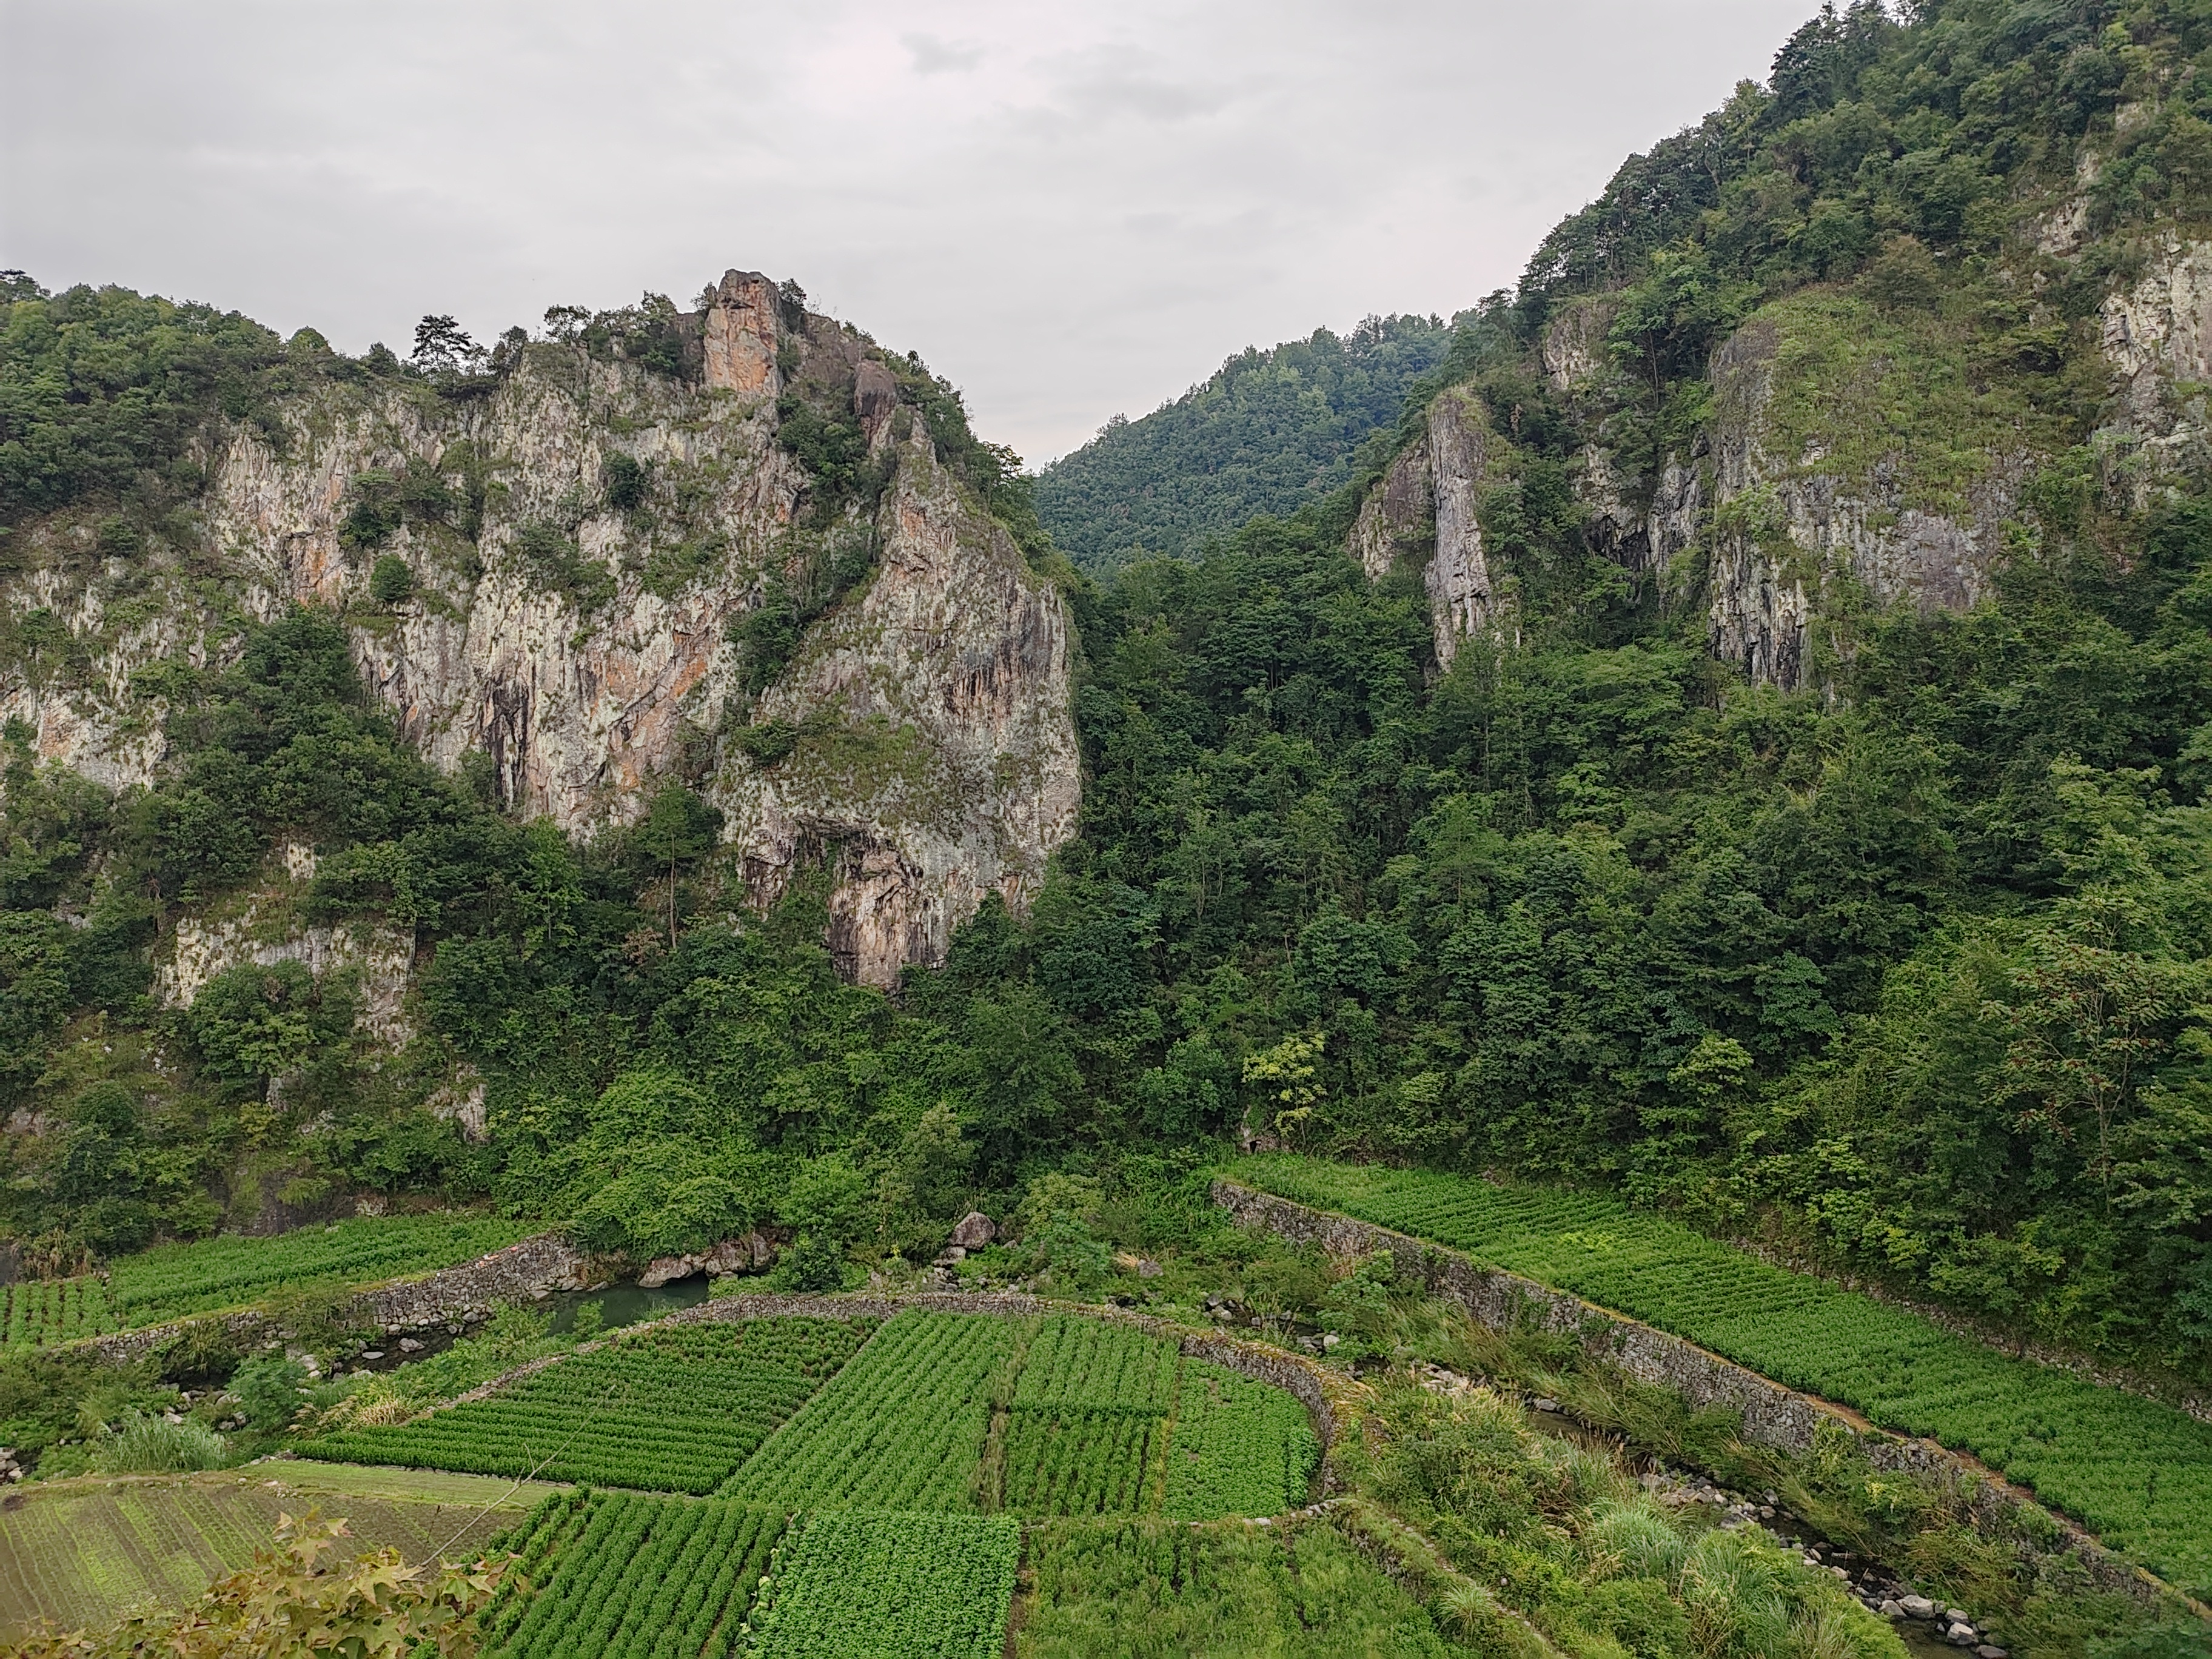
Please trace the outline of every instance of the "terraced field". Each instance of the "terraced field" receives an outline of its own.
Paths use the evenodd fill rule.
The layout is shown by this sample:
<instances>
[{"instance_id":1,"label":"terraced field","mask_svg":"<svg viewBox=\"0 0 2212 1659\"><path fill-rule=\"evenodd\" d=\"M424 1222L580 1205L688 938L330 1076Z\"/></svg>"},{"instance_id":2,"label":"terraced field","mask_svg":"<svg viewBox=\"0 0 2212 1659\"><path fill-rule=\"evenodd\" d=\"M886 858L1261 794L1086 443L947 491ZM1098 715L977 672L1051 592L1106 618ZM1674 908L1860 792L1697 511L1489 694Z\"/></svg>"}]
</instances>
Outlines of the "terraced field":
<instances>
[{"instance_id":1,"label":"terraced field","mask_svg":"<svg viewBox=\"0 0 2212 1659\"><path fill-rule=\"evenodd\" d=\"M541 1498L549 1489L444 1474L413 1475L367 1471L306 1471L279 1484L262 1469L193 1475L82 1479L25 1489L19 1507L0 1510L0 1641L46 1618L66 1627L101 1625L139 1607L186 1602L218 1575L241 1567L271 1538L278 1513L314 1508L346 1516L362 1549L392 1546L411 1562L480 1547Z\"/></svg>"},{"instance_id":2,"label":"terraced field","mask_svg":"<svg viewBox=\"0 0 2212 1659\"><path fill-rule=\"evenodd\" d=\"M493 1218L435 1214L358 1218L270 1237L222 1237L155 1248L118 1261L108 1273L0 1286L7 1347L46 1346L251 1304L278 1294L379 1281L458 1265L514 1243L534 1230L524 1224Z\"/></svg>"},{"instance_id":3,"label":"terraced field","mask_svg":"<svg viewBox=\"0 0 2212 1659\"><path fill-rule=\"evenodd\" d=\"M645 1490L558 1492L510 1536L531 1589L511 1593L493 1618L488 1650L505 1659L584 1659L584 1656L853 1656L910 1653L988 1659L1002 1651L1021 1533L1016 1516L1272 1516L1304 1503L1320 1449L1302 1404L1282 1391L1180 1353L1177 1345L1126 1326L1080 1316L1024 1318L906 1312L884 1323L792 1318L662 1326L547 1367L488 1397L406 1424L300 1443L303 1455L436 1468L526 1473Z\"/></svg>"},{"instance_id":4,"label":"terraced field","mask_svg":"<svg viewBox=\"0 0 2212 1659\"><path fill-rule=\"evenodd\" d=\"M613 1342L522 1378L492 1397L448 1408L412 1424L371 1428L301 1443L301 1455L321 1460L584 1481L646 1490L705 1493L714 1489L867 1340L872 1322L795 1319L665 1327Z\"/></svg>"},{"instance_id":5,"label":"terraced field","mask_svg":"<svg viewBox=\"0 0 2212 1659\"><path fill-rule=\"evenodd\" d=\"M1979 1457L2092 1528L2106 1540L2201 1598L2212 1596L2212 1423L2065 1371L2004 1356L1905 1310L1771 1265L1672 1221L1599 1195L1271 1155L1239 1162L1229 1174L1248 1185L1460 1249L1481 1261L1577 1294L1695 1342L1789 1386L1855 1407L1884 1428L1934 1438Z\"/></svg>"}]
</instances>

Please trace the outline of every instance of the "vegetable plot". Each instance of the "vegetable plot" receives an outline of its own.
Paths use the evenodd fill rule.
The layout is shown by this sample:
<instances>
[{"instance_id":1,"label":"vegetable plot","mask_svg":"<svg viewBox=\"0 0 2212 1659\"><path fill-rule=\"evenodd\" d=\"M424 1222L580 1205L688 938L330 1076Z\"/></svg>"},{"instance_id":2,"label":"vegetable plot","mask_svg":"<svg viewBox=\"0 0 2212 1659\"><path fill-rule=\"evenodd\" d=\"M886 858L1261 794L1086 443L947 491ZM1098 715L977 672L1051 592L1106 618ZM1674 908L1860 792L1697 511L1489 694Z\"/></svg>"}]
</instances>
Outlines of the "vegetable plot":
<instances>
[{"instance_id":1,"label":"vegetable plot","mask_svg":"<svg viewBox=\"0 0 2212 1659\"><path fill-rule=\"evenodd\" d=\"M1182 1520L1273 1516L1304 1504L1321 1448L1299 1401L1283 1391L1207 1362L1185 1360L1166 1463L1164 1512Z\"/></svg>"},{"instance_id":2,"label":"vegetable plot","mask_svg":"<svg viewBox=\"0 0 2212 1659\"><path fill-rule=\"evenodd\" d=\"M1044 1319L1027 1352L1014 1390L1011 1407L1017 1411L1078 1407L1088 1410L1116 1410L1139 1415L1164 1416L1172 1402L1180 1358L1175 1345L1138 1330L1093 1318L1066 1316Z\"/></svg>"},{"instance_id":3,"label":"vegetable plot","mask_svg":"<svg viewBox=\"0 0 2212 1659\"><path fill-rule=\"evenodd\" d=\"M993 1383L1013 1351L1017 1332L1012 1322L987 1315L930 1315L906 1312L892 1319L854 1358L772 1436L722 1489L726 1495L799 1507L966 1510L975 1507L972 1488L990 1419Z\"/></svg>"},{"instance_id":4,"label":"vegetable plot","mask_svg":"<svg viewBox=\"0 0 2212 1659\"><path fill-rule=\"evenodd\" d=\"M1009 1406L1005 1445L1003 1509L1026 1515L1066 1516L1137 1511L1154 1506L1147 1479L1164 1437L1181 1362L1176 1345L1125 1327L1079 1316L1043 1320L1024 1358Z\"/></svg>"},{"instance_id":5,"label":"vegetable plot","mask_svg":"<svg viewBox=\"0 0 2212 1659\"><path fill-rule=\"evenodd\" d=\"M452 1407L411 1424L365 1429L298 1445L300 1454L331 1462L376 1463L582 1481L646 1490L704 1493L713 1490L859 1347L872 1328L859 1321L770 1319L729 1324L665 1326L586 1352L524 1377L490 1398Z\"/></svg>"},{"instance_id":6,"label":"vegetable plot","mask_svg":"<svg viewBox=\"0 0 2212 1659\"><path fill-rule=\"evenodd\" d=\"M484 1651L502 1659L722 1659L742 1647L745 1613L786 1522L781 1512L718 1501L700 1502L582 1490L548 1498L505 1542L521 1556L520 1583L543 1588L504 1590L486 1617Z\"/></svg>"},{"instance_id":7,"label":"vegetable plot","mask_svg":"<svg viewBox=\"0 0 2212 1659\"><path fill-rule=\"evenodd\" d=\"M109 1332L118 1328L104 1279L88 1275L62 1279L24 1281L0 1289L6 1312L5 1342L9 1348L63 1342Z\"/></svg>"},{"instance_id":8,"label":"vegetable plot","mask_svg":"<svg viewBox=\"0 0 2212 1659\"><path fill-rule=\"evenodd\" d=\"M1019 1528L1010 1519L964 1515L848 1513L817 1515L785 1543L754 1620L753 1653L762 1659L995 1659L1003 1650L1019 1548Z\"/></svg>"},{"instance_id":9,"label":"vegetable plot","mask_svg":"<svg viewBox=\"0 0 2212 1659\"><path fill-rule=\"evenodd\" d=\"M529 1236L528 1225L498 1218L436 1214L355 1219L264 1238L227 1237L163 1246L118 1260L105 1279L93 1275L9 1287L6 1340L10 1347L55 1343L247 1304L280 1292L348 1284L366 1284L469 1261Z\"/></svg>"},{"instance_id":10,"label":"vegetable plot","mask_svg":"<svg viewBox=\"0 0 2212 1659\"><path fill-rule=\"evenodd\" d=\"M1429 1610L1326 1521L1296 1527L1195 1528L1159 1518L1053 1522L1032 1531L1028 1553L1035 1593L1016 1649L1023 1659L1095 1659L1101 1655L1267 1655L1271 1659L1447 1658L1469 1650L1443 1640Z\"/></svg>"},{"instance_id":11,"label":"vegetable plot","mask_svg":"<svg viewBox=\"0 0 2212 1659\"><path fill-rule=\"evenodd\" d=\"M1008 1418L1003 1509L1020 1515L1060 1516L1139 1512L1149 1508L1150 1468L1164 1429L1164 1419L1122 1411L1070 1409L1015 1411Z\"/></svg>"},{"instance_id":12,"label":"vegetable plot","mask_svg":"<svg viewBox=\"0 0 2212 1659\"><path fill-rule=\"evenodd\" d=\"M1905 1310L1768 1264L1669 1220L1595 1194L1509 1187L1438 1174L1349 1167L1285 1156L1240 1162L1236 1176L1249 1185L1443 1243L1655 1324L1792 1387L1854 1407L1881 1425L1971 1451L2194 1594L2212 1594L2212 1426L2171 1408L2059 1370L2008 1358Z\"/></svg>"}]
</instances>

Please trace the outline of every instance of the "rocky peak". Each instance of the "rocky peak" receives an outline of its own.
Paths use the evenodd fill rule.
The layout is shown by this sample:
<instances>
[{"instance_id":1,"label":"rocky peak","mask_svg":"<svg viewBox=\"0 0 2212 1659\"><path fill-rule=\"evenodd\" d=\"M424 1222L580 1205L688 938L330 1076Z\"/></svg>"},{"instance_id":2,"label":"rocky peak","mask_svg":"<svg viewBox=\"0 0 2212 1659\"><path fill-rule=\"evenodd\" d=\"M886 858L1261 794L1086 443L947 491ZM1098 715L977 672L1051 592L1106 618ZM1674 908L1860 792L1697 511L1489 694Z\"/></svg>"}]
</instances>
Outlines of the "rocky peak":
<instances>
[{"instance_id":1,"label":"rocky peak","mask_svg":"<svg viewBox=\"0 0 2212 1659\"><path fill-rule=\"evenodd\" d=\"M163 763L160 704L132 689L135 672L172 655L201 665L236 648L227 611L270 619L296 603L337 613L368 686L423 754L449 771L482 754L512 809L582 836L629 821L665 780L682 776L726 810L725 835L756 898L770 898L811 862L836 872L834 943L848 973L888 985L905 963L934 960L987 890L1020 908L1076 822L1079 763L1069 706L1073 631L1062 599L938 454L906 383L917 372L834 319L808 313L762 274L732 270L686 319L690 379L554 341L528 345L495 383L456 397L404 377L324 381L283 407L281 442L245 425L227 430L206 456L204 583L180 567L134 573L131 605L110 608L108 575L61 523L29 526L21 570L0 582L0 605L65 617L87 669L62 678L0 665L0 719L27 721L40 753L112 784L151 781ZM416 512L365 536L357 508L400 482L457 507ZM800 607L797 647L764 659L749 620L767 604ZM404 599L375 599L371 574L394 560L406 568Z\"/></svg>"},{"instance_id":2,"label":"rocky peak","mask_svg":"<svg viewBox=\"0 0 2212 1659\"><path fill-rule=\"evenodd\" d=\"M711 292L701 319L704 383L708 389L732 391L742 396L773 398L781 390L777 361L781 298L776 286L759 272L727 271Z\"/></svg>"}]
</instances>

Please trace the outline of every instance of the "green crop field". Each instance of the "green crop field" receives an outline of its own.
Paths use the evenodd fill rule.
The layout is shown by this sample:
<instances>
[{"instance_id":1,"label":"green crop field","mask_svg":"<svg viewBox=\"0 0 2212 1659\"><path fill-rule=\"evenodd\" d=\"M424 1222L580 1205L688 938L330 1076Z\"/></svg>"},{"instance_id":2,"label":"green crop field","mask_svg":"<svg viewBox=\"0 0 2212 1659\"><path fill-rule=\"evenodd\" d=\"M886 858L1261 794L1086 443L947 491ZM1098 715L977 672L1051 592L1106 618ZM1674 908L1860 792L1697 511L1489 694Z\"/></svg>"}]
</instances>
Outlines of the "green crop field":
<instances>
[{"instance_id":1,"label":"green crop field","mask_svg":"<svg viewBox=\"0 0 2212 1659\"><path fill-rule=\"evenodd\" d=\"M1224 1516L1267 1516L1302 1504L1321 1449L1299 1401L1280 1390L1203 1361L1185 1361L1167 1458L1164 1512L1174 1517L1194 1521Z\"/></svg>"},{"instance_id":2,"label":"green crop field","mask_svg":"<svg viewBox=\"0 0 2212 1659\"><path fill-rule=\"evenodd\" d=\"M1238 1163L1232 1174L1246 1184L1461 1249L1481 1261L1566 1290L1676 1334L1791 1387L1852 1407L1887 1429L1927 1437L1978 1455L2160 1574L2200 1596L2212 1595L2212 1426L2174 1409L2051 1367L2006 1357L1908 1311L1771 1265L1673 1221L1598 1195L1273 1155Z\"/></svg>"},{"instance_id":3,"label":"green crop field","mask_svg":"<svg viewBox=\"0 0 2212 1659\"><path fill-rule=\"evenodd\" d=\"M270 1544L279 1512L299 1514L311 1508L345 1518L362 1549L393 1546L410 1562L478 1547L537 1498L541 1488L516 1492L511 1482L476 1481L449 1475L380 1479L374 1492L329 1491L313 1480L272 1485L264 1470L183 1476L89 1478L23 1489L21 1506L0 1512L0 1640L45 1618L67 1627L101 1625L136 1607L187 1602L218 1575L246 1565L257 1547Z\"/></svg>"},{"instance_id":4,"label":"green crop field","mask_svg":"<svg viewBox=\"0 0 2212 1659\"><path fill-rule=\"evenodd\" d=\"M488 1615L485 1652L506 1659L661 1659L665 1656L717 1659L745 1649L740 1638L750 1602L787 1522L783 1511L714 1500L700 1501L578 1489L550 1497L502 1541L520 1556L519 1584Z\"/></svg>"},{"instance_id":5,"label":"green crop field","mask_svg":"<svg viewBox=\"0 0 2212 1659\"><path fill-rule=\"evenodd\" d=\"M787 1422L723 1488L725 1495L799 1507L962 1510L975 1507L973 1487L990 1421L994 1384L1015 1352L1018 1325L994 1316L908 1314L893 1318L859 1354Z\"/></svg>"},{"instance_id":6,"label":"green crop field","mask_svg":"<svg viewBox=\"0 0 2212 1659\"><path fill-rule=\"evenodd\" d=\"M1271 1659L1439 1659L1467 1650L1443 1641L1427 1609L1325 1522L1291 1529L1222 1526L1194 1528L1160 1519L1051 1522L1029 1535L1030 1613L1014 1644L1019 1659L1095 1659L1103 1654L1159 1659L1198 1653L1271 1656Z\"/></svg>"},{"instance_id":7,"label":"green crop field","mask_svg":"<svg viewBox=\"0 0 2212 1659\"><path fill-rule=\"evenodd\" d=\"M662 1325L526 1376L495 1395L404 1425L300 1443L312 1457L544 1474L593 1483L550 1497L506 1541L523 1557L520 1575L489 1616L485 1651L501 1659L709 1659L899 1655L991 1659L1003 1652L1024 1517L1148 1516L1171 1529L1183 1521L1280 1515L1305 1503L1320 1447L1301 1403L1285 1392L1181 1353L1180 1344L1109 1320L1070 1316L1019 1317L908 1311L880 1325L796 1318ZM1307 1592L1283 1559L1237 1567L1289 1607ZM1188 1601L1186 1624L1206 1597L1172 1573L1152 1590Z\"/></svg>"},{"instance_id":8,"label":"green crop field","mask_svg":"<svg viewBox=\"0 0 2212 1659\"><path fill-rule=\"evenodd\" d=\"M118 1260L107 1275L21 1283L4 1288L5 1340L9 1347L42 1346L243 1306L283 1292L371 1283L465 1262L516 1242L533 1231L523 1224L491 1218L432 1214L355 1219L267 1237L227 1237L163 1246Z\"/></svg>"},{"instance_id":9,"label":"green crop field","mask_svg":"<svg viewBox=\"0 0 2212 1659\"><path fill-rule=\"evenodd\" d=\"M496 1394L402 1424L300 1441L300 1455L328 1462L521 1475L651 1491L705 1493L793 1510L1006 1511L1036 1516L1162 1513L1188 1519L1273 1515L1303 1504L1321 1449L1299 1401L1280 1390L1180 1353L1176 1344L1111 1322L1073 1316L1025 1319L908 1311L877 1328L866 1322L778 1319L658 1327L521 1377Z\"/></svg>"},{"instance_id":10,"label":"green crop field","mask_svg":"<svg viewBox=\"0 0 2212 1659\"><path fill-rule=\"evenodd\" d=\"M366 1429L301 1443L301 1455L330 1461L578 1480L652 1491L707 1493L721 1482L864 1343L873 1327L862 1322L776 1318L732 1324L684 1324L657 1328L532 1373L491 1397L440 1411L415 1423Z\"/></svg>"},{"instance_id":11,"label":"green crop field","mask_svg":"<svg viewBox=\"0 0 2212 1659\"><path fill-rule=\"evenodd\" d=\"M752 1652L761 1659L878 1659L882 1656L928 1656L932 1659L997 1659L1002 1650L1020 1546L1018 1525L1006 1518L969 1516L841 1512L813 1516L799 1527L781 1552L755 1623Z\"/></svg>"}]
</instances>

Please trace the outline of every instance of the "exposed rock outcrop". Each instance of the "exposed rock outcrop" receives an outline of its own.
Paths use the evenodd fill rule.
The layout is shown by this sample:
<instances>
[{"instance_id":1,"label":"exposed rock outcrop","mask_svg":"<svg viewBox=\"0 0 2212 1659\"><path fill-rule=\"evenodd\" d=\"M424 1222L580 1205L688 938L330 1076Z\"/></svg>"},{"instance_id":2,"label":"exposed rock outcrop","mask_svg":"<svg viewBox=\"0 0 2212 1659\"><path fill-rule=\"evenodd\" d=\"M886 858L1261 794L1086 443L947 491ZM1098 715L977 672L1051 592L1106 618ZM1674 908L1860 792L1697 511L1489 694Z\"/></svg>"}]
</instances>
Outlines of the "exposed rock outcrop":
<instances>
[{"instance_id":1,"label":"exposed rock outcrop","mask_svg":"<svg viewBox=\"0 0 2212 1659\"><path fill-rule=\"evenodd\" d=\"M1487 453L1487 427L1485 411L1471 390L1455 387L1437 395L1427 410L1425 442L1401 452L1378 485L1370 492L1349 535L1349 550L1371 579L1379 579L1400 556L1425 551L1424 575L1437 661L1449 669L1463 639L1489 629L1495 617L1492 587L1477 509Z\"/></svg>"},{"instance_id":2,"label":"exposed rock outcrop","mask_svg":"<svg viewBox=\"0 0 2212 1659\"><path fill-rule=\"evenodd\" d=\"M482 753L506 802L580 836L629 821L653 787L682 773L726 810L726 833L757 898L773 898L805 862L824 860L837 872L833 943L848 973L886 986L907 962L933 960L986 891L1020 906L1077 819L1078 759L1069 704L1072 624L1059 594L940 460L881 352L852 329L805 312L764 276L732 270L680 325L695 380L556 343L526 346L495 386L463 398L400 378L323 383L283 407L281 439L237 426L205 453L204 540L126 572L100 567L82 527L40 526L18 539L27 573L0 586L0 605L64 619L91 669L62 679L0 669L0 718L29 725L38 753L111 785L151 782L162 763L161 702L133 690L132 675L166 657L203 665L230 647L227 605L267 620L301 603L341 613L365 679L408 738L442 769ZM795 581L837 537L873 550L874 571L829 611L757 697L736 631L779 575ZM778 397L787 391L860 426L890 482L881 495L817 500L818 483L778 441ZM173 1000L234 959L343 961L349 948L329 933L251 942L202 927L169 953ZM346 526L366 489L410 480L450 493L453 510L416 512L371 546ZM641 511L612 506L605 483L617 456L644 468L650 495ZM405 562L415 592L393 605L372 601L368 577L379 556ZM782 723L787 744L733 743L747 724ZM359 947L373 964L403 953L396 940ZM199 580L212 561L227 594Z\"/></svg>"},{"instance_id":3,"label":"exposed rock outcrop","mask_svg":"<svg viewBox=\"0 0 2212 1659\"><path fill-rule=\"evenodd\" d=\"M2109 489L2139 509L2148 505L2153 493L2174 477L2212 469L2212 429L2203 388L2212 379L2212 243L2170 238L2156 249L2137 282L2107 296L2101 315L2101 345L2119 386L2118 408L2099 437Z\"/></svg>"},{"instance_id":4,"label":"exposed rock outcrop","mask_svg":"<svg viewBox=\"0 0 2212 1659\"><path fill-rule=\"evenodd\" d=\"M1938 514L1910 500L1905 456L1886 457L1859 479L1823 468L1824 452L1815 446L1796 456L1775 453L1769 416L1782 337L1772 322L1755 319L1716 350L1709 371L1715 394L1709 433L1713 491L1710 625L1715 654L1740 663L1754 682L1794 687L1803 682L1808 628L1822 586L1845 575L1881 605L1905 601L1923 612L1967 610L1985 594L2002 543L2002 526L2016 512L2027 465L2025 453L1989 455L1962 514Z\"/></svg>"}]
</instances>

